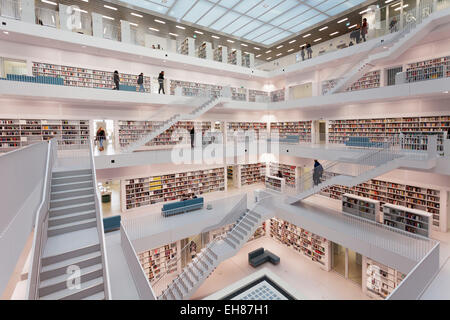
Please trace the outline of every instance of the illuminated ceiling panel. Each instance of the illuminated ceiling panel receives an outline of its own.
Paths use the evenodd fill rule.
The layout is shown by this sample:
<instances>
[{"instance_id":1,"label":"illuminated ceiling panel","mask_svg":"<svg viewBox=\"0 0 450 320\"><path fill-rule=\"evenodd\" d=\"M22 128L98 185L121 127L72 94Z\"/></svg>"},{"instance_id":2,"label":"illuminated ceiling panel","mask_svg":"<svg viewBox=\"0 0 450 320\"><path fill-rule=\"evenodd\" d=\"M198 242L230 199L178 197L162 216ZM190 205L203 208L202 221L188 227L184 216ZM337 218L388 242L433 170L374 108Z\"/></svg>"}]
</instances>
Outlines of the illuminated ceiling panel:
<instances>
[{"instance_id":1,"label":"illuminated ceiling panel","mask_svg":"<svg viewBox=\"0 0 450 320\"><path fill-rule=\"evenodd\" d=\"M161 14L165 14L181 23L183 21L195 24L218 31L231 36L238 37L268 46L292 36L358 5L367 0L120 0L125 3Z\"/></svg>"}]
</instances>

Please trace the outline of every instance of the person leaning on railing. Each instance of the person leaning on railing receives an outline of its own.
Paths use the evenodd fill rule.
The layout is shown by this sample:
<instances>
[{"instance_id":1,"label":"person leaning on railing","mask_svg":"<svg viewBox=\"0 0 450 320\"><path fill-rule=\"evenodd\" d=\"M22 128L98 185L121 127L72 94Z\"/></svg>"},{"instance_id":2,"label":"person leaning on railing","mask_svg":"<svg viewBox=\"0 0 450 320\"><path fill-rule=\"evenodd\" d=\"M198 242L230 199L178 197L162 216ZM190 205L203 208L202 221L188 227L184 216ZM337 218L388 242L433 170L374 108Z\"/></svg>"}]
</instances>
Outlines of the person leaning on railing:
<instances>
[{"instance_id":1,"label":"person leaning on railing","mask_svg":"<svg viewBox=\"0 0 450 320\"><path fill-rule=\"evenodd\" d=\"M99 145L99 151L103 151L104 150L103 143L106 138L106 134L103 128L101 127L100 127L97 132L96 135L96 141L98 141Z\"/></svg>"}]
</instances>

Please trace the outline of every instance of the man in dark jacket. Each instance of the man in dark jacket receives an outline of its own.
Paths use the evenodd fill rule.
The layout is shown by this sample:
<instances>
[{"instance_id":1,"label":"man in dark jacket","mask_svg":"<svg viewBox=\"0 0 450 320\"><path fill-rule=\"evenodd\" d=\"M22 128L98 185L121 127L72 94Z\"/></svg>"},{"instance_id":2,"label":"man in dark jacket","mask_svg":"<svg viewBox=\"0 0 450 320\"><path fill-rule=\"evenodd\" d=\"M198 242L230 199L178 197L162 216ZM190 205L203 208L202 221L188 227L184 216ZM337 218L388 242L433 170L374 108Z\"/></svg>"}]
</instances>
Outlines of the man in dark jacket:
<instances>
[{"instance_id":1,"label":"man in dark jacket","mask_svg":"<svg viewBox=\"0 0 450 320\"><path fill-rule=\"evenodd\" d=\"M323 168L321 164L316 160L314 160L314 164L313 177L314 185L318 185L320 182L323 172Z\"/></svg>"},{"instance_id":2,"label":"man in dark jacket","mask_svg":"<svg viewBox=\"0 0 450 320\"><path fill-rule=\"evenodd\" d=\"M120 79L118 71L116 71L118 70L114 71L113 79L115 86L116 87L112 89L114 90L119 90L119 87Z\"/></svg>"},{"instance_id":3,"label":"man in dark jacket","mask_svg":"<svg viewBox=\"0 0 450 320\"><path fill-rule=\"evenodd\" d=\"M145 92L145 89L143 84L144 82L144 77L143 73L139 73L141 74L138 77L137 83L139 86L139 92Z\"/></svg>"},{"instance_id":4,"label":"man in dark jacket","mask_svg":"<svg viewBox=\"0 0 450 320\"><path fill-rule=\"evenodd\" d=\"M194 143L195 133L194 126L192 126L192 128L190 130L191 146L191 148L194 148Z\"/></svg>"},{"instance_id":5,"label":"man in dark jacket","mask_svg":"<svg viewBox=\"0 0 450 320\"><path fill-rule=\"evenodd\" d=\"M159 92L159 95L162 89L163 93L164 94L165 94L164 87L164 71L161 71L158 78L159 86L158 94Z\"/></svg>"}]
</instances>

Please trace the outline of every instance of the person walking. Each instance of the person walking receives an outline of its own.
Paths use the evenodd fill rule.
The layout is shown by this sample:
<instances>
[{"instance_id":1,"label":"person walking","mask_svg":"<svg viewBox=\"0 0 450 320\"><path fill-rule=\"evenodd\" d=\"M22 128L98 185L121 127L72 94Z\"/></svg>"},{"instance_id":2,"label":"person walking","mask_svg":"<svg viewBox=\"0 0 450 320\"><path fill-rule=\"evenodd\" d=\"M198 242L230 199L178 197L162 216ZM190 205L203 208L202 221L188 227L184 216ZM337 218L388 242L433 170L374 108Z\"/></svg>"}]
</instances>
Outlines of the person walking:
<instances>
[{"instance_id":1,"label":"person walking","mask_svg":"<svg viewBox=\"0 0 450 320\"><path fill-rule=\"evenodd\" d=\"M361 29L361 35L364 42L366 42L366 36L368 32L369 25L366 18L364 18L363 21Z\"/></svg>"},{"instance_id":2,"label":"person walking","mask_svg":"<svg viewBox=\"0 0 450 320\"><path fill-rule=\"evenodd\" d=\"M115 86L116 87L112 89L115 90L119 90L120 79L118 71L116 71L118 70L114 71L113 79Z\"/></svg>"},{"instance_id":3,"label":"person walking","mask_svg":"<svg viewBox=\"0 0 450 320\"><path fill-rule=\"evenodd\" d=\"M144 77L143 73L140 73L139 77L138 75L137 83L139 86L139 92L145 92L144 83L143 85L144 81Z\"/></svg>"},{"instance_id":4,"label":"person walking","mask_svg":"<svg viewBox=\"0 0 450 320\"><path fill-rule=\"evenodd\" d=\"M300 54L301 54L302 60L303 62L305 59L305 46L302 46Z\"/></svg>"},{"instance_id":5,"label":"person walking","mask_svg":"<svg viewBox=\"0 0 450 320\"><path fill-rule=\"evenodd\" d=\"M165 94L164 87L164 71L161 71L158 77L159 87L158 93L160 94L160 93L162 89L163 94Z\"/></svg>"},{"instance_id":6,"label":"person walking","mask_svg":"<svg viewBox=\"0 0 450 320\"><path fill-rule=\"evenodd\" d=\"M355 40L356 38L356 42L358 45L361 41L361 29L359 24L357 24L357 25L354 31L353 30L354 36Z\"/></svg>"},{"instance_id":7,"label":"person walking","mask_svg":"<svg viewBox=\"0 0 450 320\"><path fill-rule=\"evenodd\" d=\"M307 43L306 48L307 53L308 57L308 59L311 59L312 58L312 54L313 52L311 46L311 44L309 43Z\"/></svg>"},{"instance_id":8,"label":"person walking","mask_svg":"<svg viewBox=\"0 0 450 320\"><path fill-rule=\"evenodd\" d=\"M99 151L103 151L104 150L103 143L106 138L106 134L103 128L101 126L97 131L96 135L96 139L99 143Z\"/></svg>"},{"instance_id":9,"label":"person walking","mask_svg":"<svg viewBox=\"0 0 450 320\"><path fill-rule=\"evenodd\" d=\"M323 168L321 164L315 158L314 162L313 177L314 185L318 185L320 182L323 172Z\"/></svg>"},{"instance_id":10,"label":"person walking","mask_svg":"<svg viewBox=\"0 0 450 320\"><path fill-rule=\"evenodd\" d=\"M397 21L396 17L393 17L393 18L390 23L389 26L390 32L392 33L397 31Z\"/></svg>"},{"instance_id":11,"label":"person walking","mask_svg":"<svg viewBox=\"0 0 450 320\"><path fill-rule=\"evenodd\" d=\"M191 146L191 148L194 148L195 131L194 126L193 125L190 130Z\"/></svg>"}]
</instances>

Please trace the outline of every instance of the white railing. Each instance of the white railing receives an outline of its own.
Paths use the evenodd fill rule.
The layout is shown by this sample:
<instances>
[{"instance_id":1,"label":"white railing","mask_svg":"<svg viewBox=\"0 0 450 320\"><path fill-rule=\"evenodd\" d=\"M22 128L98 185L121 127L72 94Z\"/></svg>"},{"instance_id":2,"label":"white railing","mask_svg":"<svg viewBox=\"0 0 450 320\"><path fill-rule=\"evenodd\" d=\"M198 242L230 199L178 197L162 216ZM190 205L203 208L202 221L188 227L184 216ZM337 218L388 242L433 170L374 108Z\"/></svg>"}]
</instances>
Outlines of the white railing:
<instances>
[{"instance_id":1,"label":"white railing","mask_svg":"<svg viewBox=\"0 0 450 320\"><path fill-rule=\"evenodd\" d=\"M48 219L50 202L51 188L52 170L57 158L56 141L53 139L48 142L48 147L45 172L44 175L44 185L42 193L42 200L37 211L35 219L35 225L32 249L31 250L31 256L27 287L27 299L32 300L36 300L40 298L38 292L40 280L39 278L41 266L41 259L47 240Z\"/></svg>"},{"instance_id":2,"label":"white railing","mask_svg":"<svg viewBox=\"0 0 450 320\"><path fill-rule=\"evenodd\" d=\"M142 300L156 300L156 296L144 271L135 250L133 245L122 223L121 223L120 227L121 241L121 246L126 260L131 274L140 298Z\"/></svg>"},{"instance_id":3,"label":"white railing","mask_svg":"<svg viewBox=\"0 0 450 320\"><path fill-rule=\"evenodd\" d=\"M93 182L93 188L95 191L95 202L97 226L98 236L99 239L102 258L103 278L104 288L104 292L105 300L112 300L111 293L108 262L106 249L105 244L105 240L102 209L101 202L101 196L99 192L97 183L95 166L93 145L92 140L89 140L90 163L90 167L92 171Z\"/></svg>"},{"instance_id":4,"label":"white railing","mask_svg":"<svg viewBox=\"0 0 450 320\"><path fill-rule=\"evenodd\" d=\"M20 1L18 0L0 0L0 16L19 20L21 19L21 14Z\"/></svg>"},{"instance_id":5,"label":"white railing","mask_svg":"<svg viewBox=\"0 0 450 320\"><path fill-rule=\"evenodd\" d=\"M50 27L59 28L59 15L58 11L52 10L47 8L37 7L35 8L36 14L37 24Z\"/></svg>"},{"instance_id":6,"label":"white railing","mask_svg":"<svg viewBox=\"0 0 450 320\"><path fill-rule=\"evenodd\" d=\"M105 23L104 21L103 26L103 36L106 40L107 39L118 41L121 41L121 29L117 26L110 23Z\"/></svg>"}]
</instances>

